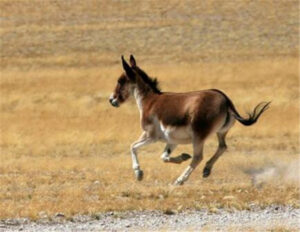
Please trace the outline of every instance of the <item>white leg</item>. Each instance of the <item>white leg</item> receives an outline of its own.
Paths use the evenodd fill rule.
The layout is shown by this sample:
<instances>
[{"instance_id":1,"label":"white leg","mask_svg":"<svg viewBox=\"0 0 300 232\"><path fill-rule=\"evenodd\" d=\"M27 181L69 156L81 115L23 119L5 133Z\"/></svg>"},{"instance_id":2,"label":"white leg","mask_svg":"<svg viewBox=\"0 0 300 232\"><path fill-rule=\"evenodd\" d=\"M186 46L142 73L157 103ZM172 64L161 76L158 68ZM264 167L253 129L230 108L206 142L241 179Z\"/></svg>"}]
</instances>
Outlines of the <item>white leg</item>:
<instances>
[{"instance_id":1,"label":"white leg","mask_svg":"<svg viewBox=\"0 0 300 232\"><path fill-rule=\"evenodd\" d=\"M178 145L174 144L166 144L166 146L162 155L161 154L161 159L165 162L170 162L170 157L169 157L176 147Z\"/></svg>"},{"instance_id":2,"label":"white leg","mask_svg":"<svg viewBox=\"0 0 300 232\"><path fill-rule=\"evenodd\" d=\"M137 150L138 148L143 146L154 142L155 141L151 138L147 136L146 132L143 132L143 133L138 140L131 145L131 149L132 163L133 169L134 169L137 180L142 180L143 176L143 173L141 169L140 171L140 167L137 155Z\"/></svg>"},{"instance_id":3,"label":"white leg","mask_svg":"<svg viewBox=\"0 0 300 232\"><path fill-rule=\"evenodd\" d=\"M174 184L177 185L181 185L188 179L191 174L195 169L201 161L203 157L203 142L195 142L197 143L193 143L193 147L194 151L193 157L191 163L185 170L177 179Z\"/></svg>"},{"instance_id":4,"label":"white leg","mask_svg":"<svg viewBox=\"0 0 300 232\"><path fill-rule=\"evenodd\" d=\"M184 171L177 179L174 184L177 185L183 185L184 183L189 177L193 171L194 169L190 164Z\"/></svg>"}]
</instances>

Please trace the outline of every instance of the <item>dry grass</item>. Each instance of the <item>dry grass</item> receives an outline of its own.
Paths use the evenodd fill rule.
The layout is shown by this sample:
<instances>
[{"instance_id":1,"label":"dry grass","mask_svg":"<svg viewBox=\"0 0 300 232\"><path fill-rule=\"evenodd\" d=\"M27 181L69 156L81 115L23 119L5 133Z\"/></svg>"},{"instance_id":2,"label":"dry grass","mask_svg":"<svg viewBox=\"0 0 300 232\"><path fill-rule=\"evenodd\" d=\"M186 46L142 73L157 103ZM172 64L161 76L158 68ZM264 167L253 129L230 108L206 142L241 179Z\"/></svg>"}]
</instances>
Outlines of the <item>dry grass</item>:
<instances>
[{"instance_id":1,"label":"dry grass","mask_svg":"<svg viewBox=\"0 0 300 232\"><path fill-rule=\"evenodd\" d=\"M277 204L299 206L299 128L298 1L242 1L219 4L213 0L199 5L197 1L182 2L156 1L115 1L15 1L1 0L1 52L0 109L1 115L0 218L6 218L23 216L37 218L42 210L49 215L63 211L68 217L78 213L90 214L110 210L170 209L179 211L188 208L207 208L214 212L222 207L228 209L245 209L254 204L262 206ZM145 173L145 181L138 183L134 180L129 152L130 143L139 137L140 131L138 111L133 100L116 110L108 104L108 97L121 71L119 55L134 53L140 65L151 75L159 78L163 91L185 91L209 88L223 89L231 98L240 112L251 109L261 100L272 100L272 106L255 126L247 128L237 124L231 131L228 137L229 150L216 165L209 179L201 179L203 164L213 153L216 148L215 137L208 140L205 149L205 160L193 174L185 186L175 188L169 185L180 174L187 164L178 165L164 164L159 158L164 144L156 144L141 150L140 161ZM181 146L174 153L191 152L191 146Z\"/></svg>"}]
</instances>

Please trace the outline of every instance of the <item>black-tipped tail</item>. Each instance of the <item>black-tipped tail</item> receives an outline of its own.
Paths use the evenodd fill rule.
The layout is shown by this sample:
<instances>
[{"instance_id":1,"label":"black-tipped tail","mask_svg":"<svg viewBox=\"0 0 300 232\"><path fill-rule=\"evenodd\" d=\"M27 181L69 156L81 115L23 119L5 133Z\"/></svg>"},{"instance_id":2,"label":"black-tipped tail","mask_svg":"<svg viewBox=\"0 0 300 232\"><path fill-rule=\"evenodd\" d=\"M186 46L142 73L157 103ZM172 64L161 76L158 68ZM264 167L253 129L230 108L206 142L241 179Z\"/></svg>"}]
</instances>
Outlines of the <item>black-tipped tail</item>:
<instances>
[{"instance_id":1,"label":"black-tipped tail","mask_svg":"<svg viewBox=\"0 0 300 232\"><path fill-rule=\"evenodd\" d=\"M252 113L248 113L248 118L245 118L241 117L235 108L231 100L221 91L216 89L211 89L223 95L226 99L231 112L235 119L236 119L241 123L246 126L249 126L255 123L261 115L262 113L268 109L271 102L262 102L257 105L254 109Z\"/></svg>"},{"instance_id":2,"label":"black-tipped tail","mask_svg":"<svg viewBox=\"0 0 300 232\"><path fill-rule=\"evenodd\" d=\"M268 109L271 102L261 102L254 108L253 112L249 113L248 114L248 118L245 118L241 117L234 107L231 107L231 108L233 112L234 117L241 123L246 126L249 126L255 123L261 115L262 113Z\"/></svg>"}]
</instances>

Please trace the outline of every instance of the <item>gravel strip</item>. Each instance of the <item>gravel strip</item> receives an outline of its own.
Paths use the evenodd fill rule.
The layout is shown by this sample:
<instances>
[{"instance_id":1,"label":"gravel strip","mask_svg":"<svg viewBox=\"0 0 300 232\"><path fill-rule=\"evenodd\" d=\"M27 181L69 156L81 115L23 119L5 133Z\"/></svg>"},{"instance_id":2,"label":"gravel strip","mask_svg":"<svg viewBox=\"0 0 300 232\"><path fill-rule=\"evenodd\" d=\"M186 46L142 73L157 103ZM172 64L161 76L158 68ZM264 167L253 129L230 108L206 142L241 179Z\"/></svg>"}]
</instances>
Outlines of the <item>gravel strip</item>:
<instances>
[{"instance_id":1,"label":"gravel strip","mask_svg":"<svg viewBox=\"0 0 300 232\"><path fill-rule=\"evenodd\" d=\"M159 230L166 231L198 231L202 229L208 231L221 231L225 230L238 231L242 229L249 229L261 231L273 229L286 229L294 231L300 231L300 209L295 209L291 207L272 206L265 209L259 209L247 211L246 210L240 211L229 212L225 210L220 210L216 213L210 213L207 211L188 211L177 213L170 211L165 212L151 211L144 211L140 212L134 211L119 213L114 212L99 214L93 218L86 216L76 216L71 220L65 220L62 214L56 215L56 219L49 220L47 219L42 219L36 222L32 222L26 219L14 219L2 220L0 223L0 231L63 231L132 231L155 231Z\"/></svg>"}]
</instances>

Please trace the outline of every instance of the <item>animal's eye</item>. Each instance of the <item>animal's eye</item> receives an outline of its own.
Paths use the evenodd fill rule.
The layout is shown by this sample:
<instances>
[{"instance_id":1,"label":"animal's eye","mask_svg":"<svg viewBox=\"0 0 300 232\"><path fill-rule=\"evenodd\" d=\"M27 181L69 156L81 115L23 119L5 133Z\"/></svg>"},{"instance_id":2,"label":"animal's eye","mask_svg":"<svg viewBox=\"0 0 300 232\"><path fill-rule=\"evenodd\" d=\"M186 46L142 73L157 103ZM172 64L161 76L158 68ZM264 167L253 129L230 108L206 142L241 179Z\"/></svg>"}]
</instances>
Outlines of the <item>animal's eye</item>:
<instances>
[{"instance_id":1,"label":"animal's eye","mask_svg":"<svg viewBox=\"0 0 300 232\"><path fill-rule=\"evenodd\" d=\"M125 80L123 79L119 79L118 82L120 84L124 84Z\"/></svg>"}]
</instances>

